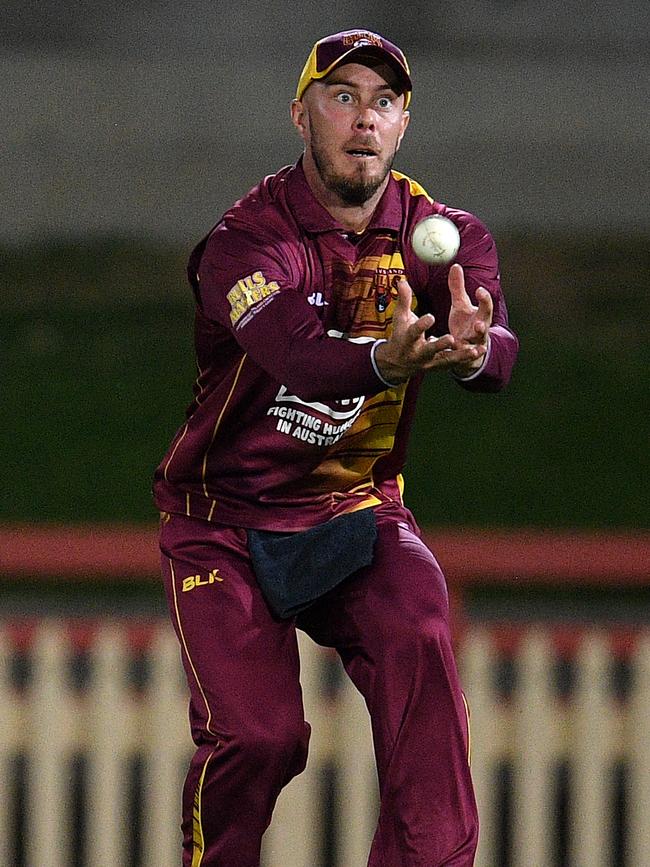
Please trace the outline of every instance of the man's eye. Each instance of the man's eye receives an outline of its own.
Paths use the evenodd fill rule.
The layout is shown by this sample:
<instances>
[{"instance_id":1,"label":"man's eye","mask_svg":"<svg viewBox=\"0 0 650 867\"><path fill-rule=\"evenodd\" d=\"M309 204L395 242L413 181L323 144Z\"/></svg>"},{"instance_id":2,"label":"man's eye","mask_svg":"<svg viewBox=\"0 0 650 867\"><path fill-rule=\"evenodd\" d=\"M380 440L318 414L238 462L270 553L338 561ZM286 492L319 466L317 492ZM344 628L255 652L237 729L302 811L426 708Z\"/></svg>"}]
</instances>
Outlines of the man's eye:
<instances>
[{"instance_id":1,"label":"man's eye","mask_svg":"<svg viewBox=\"0 0 650 867\"><path fill-rule=\"evenodd\" d=\"M392 105L392 101L390 98L386 97L382 97L378 99L378 104L380 108L385 109L390 108Z\"/></svg>"},{"instance_id":2,"label":"man's eye","mask_svg":"<svg viewBox=\"0 0 650 867\"><path fill-rule=\"evenodd\" d=\"M341 92L335 97L340 103L347 104L352 101L352 97L350 93L346 92Z\"/></svg>"}]
</instances>

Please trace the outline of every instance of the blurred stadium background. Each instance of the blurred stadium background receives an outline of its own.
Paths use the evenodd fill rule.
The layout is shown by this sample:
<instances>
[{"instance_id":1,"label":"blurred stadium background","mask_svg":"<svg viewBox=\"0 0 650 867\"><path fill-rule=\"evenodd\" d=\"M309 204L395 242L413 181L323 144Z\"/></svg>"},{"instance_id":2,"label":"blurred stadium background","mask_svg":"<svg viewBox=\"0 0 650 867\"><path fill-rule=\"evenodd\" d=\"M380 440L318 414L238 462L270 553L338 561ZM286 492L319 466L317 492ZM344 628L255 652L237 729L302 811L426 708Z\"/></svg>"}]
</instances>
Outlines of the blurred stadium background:
<instances>
[{"instance_id":1,"label":"blurred stadium background","mask_svg":"<svg viewBox=\"0 0 650 867\"><path fill-rule=\"evenodd\" d=\"M149 493L150 475L182 417L194 376L191 297L183 279L186 253L227 207L262 176L297 158L301 148L289 124L288 101L313 41L338 29L365 26L395 39L409 56L415 83L411 127L395 166L420 181L436 199L476 212L493 230L500 250L504 288L523 349L511 389L500 396L469 395L433 376L428 380L411 449L406 495L450 577L459 655L473 712L474 768L484 821L479 867L646 867L650 862L650 604L647 312L650 299L650 127L647 123L649 11L641 0L612 4L481 0L442 2L323 4L152 0L139 4L3 3L0 105L5 138L0 171L0 380L5 409L0 434L0 863L17 867L172 867L176 859L179 788L188 751L183 687L156 577L155 514ZM335 660L305 644L305 691L316 738L308 773L287 790L266 843L266 867L362 867L375 804L364 712L343 682Z\"/></svg>"}]
</instances>

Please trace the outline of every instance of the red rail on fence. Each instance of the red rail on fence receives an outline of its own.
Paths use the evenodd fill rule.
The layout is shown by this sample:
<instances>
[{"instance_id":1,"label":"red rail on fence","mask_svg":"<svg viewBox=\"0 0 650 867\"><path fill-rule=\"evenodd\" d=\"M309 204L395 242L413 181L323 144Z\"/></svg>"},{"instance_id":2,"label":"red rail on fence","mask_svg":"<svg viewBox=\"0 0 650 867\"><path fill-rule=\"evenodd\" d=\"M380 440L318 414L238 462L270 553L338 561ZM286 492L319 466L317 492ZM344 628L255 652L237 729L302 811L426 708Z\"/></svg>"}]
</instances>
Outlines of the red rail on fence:
<instances>
[{"instance_id":1,"label":"red rail on fence","mask_svg":"<svg viewBox=\"0 0 650 867\"><path fill-rule=\"evenodd\" d=\"M594 585L614 585L619 582L640 586L650 585L650 533L610 531L492 530L466 528L457 530L431 529L424 531L426 540L438 558L450 583L459 586L497 582L541 583L546 584L587 583ZM156 528L148 526L102 525L66 526L42 525L16 525L0 529L0 575L8 577L55 578L107 578L113 580L151 579L158 577L159 563Z\"/></svg>"}]
</instances>

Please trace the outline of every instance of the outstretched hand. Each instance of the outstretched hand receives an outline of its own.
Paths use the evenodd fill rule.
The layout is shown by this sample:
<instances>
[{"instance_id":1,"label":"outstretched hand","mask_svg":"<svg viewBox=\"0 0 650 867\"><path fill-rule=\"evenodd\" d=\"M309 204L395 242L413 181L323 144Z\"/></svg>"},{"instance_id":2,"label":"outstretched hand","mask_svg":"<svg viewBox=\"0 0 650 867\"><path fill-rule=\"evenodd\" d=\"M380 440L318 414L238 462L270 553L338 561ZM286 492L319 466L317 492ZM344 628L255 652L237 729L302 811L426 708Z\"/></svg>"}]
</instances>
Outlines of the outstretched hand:
<instances>
[{"instance_id":1,"label":"outstretched hand","mask_svg":"<svg viewBox=\"0 0 650 867\"><path fill-rule=\"evenodd\" d=\"M493 314L493 302L490 293L481 286L476 291L477 307L473 304L465 288L463 268L458 264L453 264L448 275L448 284L452 302L449 318L449 329L457 348L482 347L483 351L479 357L454 365L454 372L461 376L467 376L480 367L488 347L489 331Z\"/></svg>"},{"instance_id":2,"label":"outstretched hand","mask_svg":"<svg viewBox=\"0 0 650 867\"><path fill-rule=\"evenodd\" d=\"M432 314L417 317L411 309L412 291L406 279L401 277L397 283L398 294L393 317L393 330L390 338L376 348L375 360L382 376L386 381L396 384L405 382L416 372L433 369L454 370L461 373L479 366L487 344L487 327L482 341L480 335L472 323L479 320L475 312L473 320L470 310L481 311L480 322L484 322L485 317L482 308L474 308L465 291L463 274L460 266L454 265L451 270L458 269L460 273L460 284L456 273L453 280L450 271L449 286L452 297L453 329L450 316L450 333L439 338L427 337L425 333L433 327L435 320ZM491 322L491 302L490 298L490 318Z\"/></svg>"}]
</instances>

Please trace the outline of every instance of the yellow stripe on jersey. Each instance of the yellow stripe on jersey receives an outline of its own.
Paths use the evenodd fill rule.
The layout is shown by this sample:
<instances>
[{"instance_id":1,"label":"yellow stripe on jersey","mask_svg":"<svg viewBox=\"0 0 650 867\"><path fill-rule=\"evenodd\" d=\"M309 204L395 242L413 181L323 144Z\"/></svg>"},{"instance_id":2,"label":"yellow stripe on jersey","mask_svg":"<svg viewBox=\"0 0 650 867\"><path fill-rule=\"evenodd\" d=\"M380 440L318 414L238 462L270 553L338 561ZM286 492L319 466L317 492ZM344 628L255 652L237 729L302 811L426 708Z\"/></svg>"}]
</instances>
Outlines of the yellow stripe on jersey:
<instances>
[{"instance_id":1,"label":"yellow stripe on jersey","mask_svg":"<svg viewBox=\"0 0 650 867\"><path fill-rule=\"evenodd\" d=\"M467 722L468 737L467 754L467 762L471 767L471 733L470 712L468 703L464 693L462 691L461 694L464 706Z\"/></svg>"},{"instance_id":2,"label":"yellow stripe on jersey","mask_svg":"<svg viewBox=\"0 0 650 867\"><path fill-rule=\"evenodd\" d=\"M207 488L206 475L208 456L214 442L224 414L229 404L237 384L245 361L247 357L247 353L245 353L242 358L238 367L235 373L234 379L228 395L217 419L208 448L205 453L202 465L202 481L203 491L206 498L211 498Z\"/></svg>"},{"instance_id":3,"label":"yellow stripe on jersey","mask_svg":"<svg viewBox=\"0 0 650 867\"><path fill-rule=\"evenodd\" d=\"M367 495L364 499L345 510L345 514L348 514L368 508L376 506L382 505L382 500L373 495Z\"/></svg>"},{"instance_id":4,"label":"yellow stripe on jersey","mask_svg":"<svg viewBox=\"0 0 650 867\"><path fill-rule=\"evenodd\" d=\"M353 494L358 494L362 493L366 489L370 489L374 487L374 483L373 483L372 479L363 482L355 487L351 488L348 493Z\"/></svg>"},{"instance_id":5,"label":"yellow stripe on jersey","mask_svg":"<svg viewBox=\"0 0 650 867\"><path fill-rule=\"evenodd\" d=\"M409 191L412 196L424 196L429 202L433 204L434 200L418 182L403 174L394 170L390 170L392 175L396 181L405 180L409 185Z\"/></svg>"},{"instance_id":6,"label":"yellow stripe on jersey","mask_svg":"<svg viewBox=\"0 0 650 867\"><path fill-rule=\"evenodd\" d=\"M182 432L177 441L168 460L165 465L164 470L164 477L165 481L169 481L168 478L168 470L171 463L175 455L177 450L188 431L189 426L187 422L184 425Z\"/></svg>"},{"instance_id":7,"label":"yellow stripe on jersey","mask_svg":"<svg viewBox=\"0 0 650 867\"><path fill-rule=\"evenodd\" d=\"M176 443L168 460L165 465L163 474L165 481L169 481L168 476L168 470L177 450L188 431L189 423L185 423L181 434ZM198 370L198 375L195 381L196 395L195 400L197 405L200 405L204 390L204 387L201 383L203 372L200 367L197 359L196 366Z\"/></svg>"}]
</instances>

